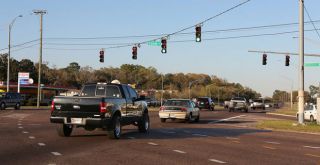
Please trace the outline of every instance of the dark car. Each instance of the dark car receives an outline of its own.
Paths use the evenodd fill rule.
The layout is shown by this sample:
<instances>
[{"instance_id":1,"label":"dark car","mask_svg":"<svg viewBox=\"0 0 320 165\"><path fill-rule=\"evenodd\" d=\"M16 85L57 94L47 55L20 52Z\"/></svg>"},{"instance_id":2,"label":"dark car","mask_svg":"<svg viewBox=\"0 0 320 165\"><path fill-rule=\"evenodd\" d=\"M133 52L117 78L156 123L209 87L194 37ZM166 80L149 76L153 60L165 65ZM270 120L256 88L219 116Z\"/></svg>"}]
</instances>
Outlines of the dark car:
<instances>
[{"instance_id":1,"label":"dark car","mask_svg":"<svg viewBox=\"0 0 320 165\"><path fill-rule=\"evenodd\" d=\"M215 104L214 104L213 100L209 97L199 97L201 98L197 98L197 105L201 111L201 109L207 109L213 111L214 109Z\"/></svg>"},{"instance_id":2,"label":"dark car","mask_svg":"<svg viewBox=\"0 0 320 165\"><path fill-rule=\"evenodd\" d=\"M10 93L0 93L0 108L1 110L5 110L8 107L13 107L18 110L19 109L20 109L21 102L22 98L20 94L18 93L14 93L8 92Z\"/></svg>"},{"instance_id":3,"label":"dark car","mask_svg":"<svg viewBox=\"0 0 320 165\"><path fill-rule=\"evenodd\" d=\"M161 102L155 99L149 98L145 98L145 102L146 101L148 106L151 107L149 106L157 107L155 106L160 106Z\"/></svg>"}]
</instances>

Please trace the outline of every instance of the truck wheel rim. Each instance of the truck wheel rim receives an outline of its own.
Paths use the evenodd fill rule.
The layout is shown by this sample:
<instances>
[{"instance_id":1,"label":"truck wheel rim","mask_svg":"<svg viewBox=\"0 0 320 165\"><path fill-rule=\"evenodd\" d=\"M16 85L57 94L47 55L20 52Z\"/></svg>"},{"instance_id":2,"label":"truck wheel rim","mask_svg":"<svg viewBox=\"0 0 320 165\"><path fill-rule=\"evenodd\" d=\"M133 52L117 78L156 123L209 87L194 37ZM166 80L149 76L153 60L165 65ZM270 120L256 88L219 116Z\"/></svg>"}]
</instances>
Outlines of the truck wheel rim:
<instances>
[{"instance_id":1,"label":"truck wheel rim","mask_svg":"<svg viewBox=\"0 0 320 165\"><path fill-rule=\"evenodd\" d=\"M148 130L149 126L149 118L147 116L145 119L145 129Z\"/></svg>"},{"instance_id":2,"label":"truck wheel rim","mask_svg":"<svg viewBox=\"0 0 320 165\"><path fill-rule=\"evenodd\" d=\"M117 120L115 126L115 133L118 137L120 135L121 129L120 123L119 120Z\"/></svg>"}]
</instances>

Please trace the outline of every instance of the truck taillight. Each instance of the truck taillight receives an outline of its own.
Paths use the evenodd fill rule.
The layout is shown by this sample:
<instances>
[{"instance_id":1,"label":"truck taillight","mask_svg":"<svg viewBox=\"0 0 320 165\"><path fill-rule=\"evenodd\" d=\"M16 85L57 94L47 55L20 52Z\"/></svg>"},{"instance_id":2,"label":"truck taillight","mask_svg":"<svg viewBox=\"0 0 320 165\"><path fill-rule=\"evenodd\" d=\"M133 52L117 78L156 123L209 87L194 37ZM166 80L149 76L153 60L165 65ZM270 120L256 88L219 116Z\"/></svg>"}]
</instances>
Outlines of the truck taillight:
<instances>
[{"instance_id":1,"label":"truck taillight","mask_svg":"<svg viewBox=\"0 0 320 165\"><path fill-rule=\"evenodd\" d=\"M162 105L160 108L160 111L164 111L165 109L164 105L163 107Z\"/></svg>"},{"instance_id":2,"label":"truck taillight","mask_svg":"<svg viewBox=\"0 0 320 165\"><path fill-rule=\"evenodd\" d=\"M100 113L106 113L107 111L107 103L103 102L101 102L100 105Z\"/></svg>"},{"instance_id":3,"label":"truck taillight","mask_svg":"<svg viewBox=\"0 0 320 165\"><path fill-rule=\"evenodd\" d=\"M54 110L55 105L54 104L54 100L52 100L51 107L51 112L55 111Z\"/></svg>"}]
</instances>

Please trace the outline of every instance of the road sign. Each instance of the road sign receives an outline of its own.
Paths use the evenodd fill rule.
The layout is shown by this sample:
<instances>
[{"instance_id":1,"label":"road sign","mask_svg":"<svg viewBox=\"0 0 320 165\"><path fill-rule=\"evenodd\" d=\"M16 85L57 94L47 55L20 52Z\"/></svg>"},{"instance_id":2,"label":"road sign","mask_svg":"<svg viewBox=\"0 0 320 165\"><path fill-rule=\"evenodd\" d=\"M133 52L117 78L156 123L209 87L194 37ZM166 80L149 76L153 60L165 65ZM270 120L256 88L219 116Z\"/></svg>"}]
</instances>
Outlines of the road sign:
<instances>
[{"instance_id":1,"label":"road sign","mask_svg":"<svg viewBox=\"0 0 320 165\"><path fill-rule=\"evenodd\" d=\"M18 74L18 78L23 79L29 79L29 73L27 72L19 72Z\"/></svg>"},{"instance_id":2,"label":"road sign","mask_svg":"<svg viewBox=\"0 0 320 165\"><path fill-rule=\"evenodd\" d=\"M305 63L304 66L307 67L320 67L320 63Z\"/></svg>"},{"instance_id":3,"label":"road sign","mask_svg":"<svg viewBox=\"0 0 320 165\"><path fill-rule=\"evenodd\" d=\"M148 44L146 45L153 46L161 46L161 42L159 41L150 41L146 43Z\"/></svg>"}]
</instances>

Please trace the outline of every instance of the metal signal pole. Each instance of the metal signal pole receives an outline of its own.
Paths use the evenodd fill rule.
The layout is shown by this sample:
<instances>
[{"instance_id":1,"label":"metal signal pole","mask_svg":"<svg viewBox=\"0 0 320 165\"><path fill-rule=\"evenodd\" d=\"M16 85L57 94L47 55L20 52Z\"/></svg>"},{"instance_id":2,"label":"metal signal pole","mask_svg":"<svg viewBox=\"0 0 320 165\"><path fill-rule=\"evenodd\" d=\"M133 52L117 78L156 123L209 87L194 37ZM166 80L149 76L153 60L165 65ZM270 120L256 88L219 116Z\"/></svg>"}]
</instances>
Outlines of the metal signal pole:
<instances>
[{"instance_id":1,"label":"metal signal pole","mask_svg":"<svg viewBox=\"0 0 320 165\"><path fill-rule=\"evenodd\" d=\"M299 124L303 124L304 122L304 115L303 117L304 111L304 0L299 0L299 12L300 10L299 19L299 29L300 33L299 36L300 40L299 47L300 51L299 52L299 82L300 80L299 87L298 96L299 100L298 107L298 113L299 117L298 120Z\"/></svg>"},{"instance_id":2,"label":"metal signal pole","mask_svg":"<svg viewBox=\"0 0 320 165\"><path fill-rule=\"evenodd\" d=\"M41 107L40 106L40 101L41 97L40 99L41 85L40 87L41 83L41 74L42 58L42 44L43 28L43 15L47 13L46 10L34 10L33 13L37 15L40 15L40 41L39 58L39 62L38 79L38 83L37 100L37 108Z\"/></svg>"}]
</instances>

